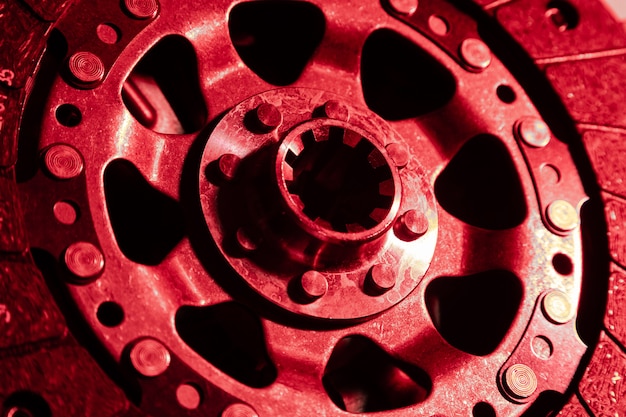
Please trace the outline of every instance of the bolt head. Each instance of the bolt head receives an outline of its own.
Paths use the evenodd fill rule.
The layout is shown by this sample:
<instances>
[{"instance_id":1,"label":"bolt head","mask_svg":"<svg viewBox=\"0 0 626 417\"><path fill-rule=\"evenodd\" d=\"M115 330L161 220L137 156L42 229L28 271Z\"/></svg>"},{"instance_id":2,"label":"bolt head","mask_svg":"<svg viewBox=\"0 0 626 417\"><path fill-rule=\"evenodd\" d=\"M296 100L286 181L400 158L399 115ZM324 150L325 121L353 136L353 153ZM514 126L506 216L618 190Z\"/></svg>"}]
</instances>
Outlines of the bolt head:
<instances>
[{"instance_id":1,"label":"bolt head","mask_svg":"<svg viewBox=\"0 0 626 417\"><path fill-rule=\"evenodd\" d=\"M250 235L244 227L237 229L236 235L236 239L239 246L244 252L251 252L255 251L258 247L256 240L252 237Z\"/></svg>"},{"instance_id":2,"label":"bolt head","mask_svg":"<svg viewBox=\"0 0 626 417\"><path fill-rule=\"evenodd\" d=\"M429 221L425 214L418 210L408 210L399 217L394 226L394 230L398 238L407 241L411 241L420 237L426 233L429 227Z\"/></svg>"},{"instance_id":3,"label":"bolt head","mask_svg":"<svg viewBox=\"0 0 626 417\"><path fill-rule=\"evenodd\" d=\"M103 79L105 72L105 68L103 63L98 56L90 52L81 51L75 53L69 58L68 65L70 73L79 84L84 85L95 84Z\"/></svg>"},{"instance_id":4,"label":"bolt head","mask_svg":"<svg viewBox=\"0 0 626 417\"><path fill-rule=\"evenodd\" d=\"M272 104L268 103L262 103L256 108L255 112L257 120L262 128L265 130L270 131L278 127L283 121L283 117L281 113L277 107Z\"/></svg>"},{"instance_id":5,"label":"bolt head","mask_svg":"<svg viewBox=\"0 0 626 417\"><path fill-rule=\"evenodd\" d=\"M46 169L55 179L62 180L66 180L74 178L78 176L82 173L84 166L82 158L78 151L69 145L60 144L51 146L45 153L44 158L44 164Z\"/></svg>"},{"instance_id":6,"label":"bolt head","mask_svg":"<svg viewBox=\"0 0 626 417\"><path fill-rule=\"evenodd\" d=\"M563 233L571 232L573 230L579 225L580 220L576 208L568 202L564 200L556 200L549 204L546 210L546 215L548 223L558 232Z\"/></svg>"},{"instance_id":7,"label":"bolt head","mask_svg":"<svg viewBox=\"0 0 626 417\"><path fill-rule=\"evenodd\" d=\"M170 364L171 360L170 353L164 345L158 341L153 339L143 339L134 345L130 352L130 359L131 363L137 372L146 377L154 377L160 375L166 371Z\"/></svg>"},{"instance_id":8,"label":"bolt head","mask_svg":"<svg viewBox=\"0 0 626 417\"><path fill-rule=\"evenodd\" d=\"M392 289L396 284L397 278L396 274L397 272L395 268L391 265L385 264L377 264L372 267L369 272L368 276L370 283L377 294L381 294L386 292Z\"/></svg>"},{"instance_id":9,"label":"bolt head","mask_svg":"<svg viewBox=\"0 0 626 417\"><path fill-rule=\"evenodd\" d=\"M237 155L231 154L224 154L220 156L217 162L217 166L220 174L223 179L227 181L230 181L234 179L236 172L241 160Z\"/></svg>"},{"instance_id":10,"label":"bolt head","mask_svg":"<svg viewBox=\"0 0 626 417\"><path fill-rule=\"evenodd\" d=\"M556 324L565 324L573 318L573 309L568 296L564 293L558 290L552 290L546 294L542 302L542 309L544 314L547 319Z\"/></svg>"},{"instance_id":11,"label":"bolt head","mask_svg":"<svg viewBox=\"0 0 626 417\"><path fill-rule=\"evenodd\" d=\"M405 167L408 163L410 159L410 154L408 149L406 145L399 143L393 143L386 146L386 150L389 156L396 166L397 168L401 168Z\"/></svg>"},{"instance_id":12,"label":"bolt head","mask_svg":"<svg viewBox=\"0 0 626 417\"><path fill-rule=\"evenodd\" d=\"M488 46L481 40L474 38L468 38L463 41L460 47L460 54L463 62L468 69L475 71L481 71L486 69L490 65L492 58L491 52Z\"/></svg>"},{"instance_id":13,"label":"bolt head","mask_svg":"<svg viewBox=\"0 0 626 417\"><path fill-rule=\"evenodd\" d=\"M69 271L77 277L85 279L92 278L101 273L104 268L104 258L102 252L94 245L88 242L76 242L71 245L65 250L64 257L65 264Z\"/></svg>"},{"instance_id":14,"label":"bolt head","mask_svg":"<svg viewBox=\"0 0 626 417\"><path fill-rule=\"evenodd\" d=\"M258 417L258 414L250 406L243 404L233 404L229 406L222 412L221 417Z\"/></svg>"},{"instance_id":15,"label":"bolt head","mask_svg":"<svg viewBox=\"0 0 626 417\"><path fill-rule=\"evenodd\" d=\"M349 111L348 107L344 104L336 100L328 100L323 106L324 115L329 118L342 121L348 121L349 117Z\"/></svg>"},{"instance_id":16,"label":"bolt head","mask_svg":"<svg viewBox=\"0 0 626 417\"><path fill-rule=\"evenodd\" d=\"M124 0L124 4L125 8L130 15L134 18L139 19L147 19L154 18L158 12L159 8L159 4L157 0Z\"/></svg>"},{"instance_id":17,"label":"bolt head","mask_svg":"<svg viewBox=\"0 0 626 417\"><path fill-rule=\"evenodd\" d=\"M418 5L418 0L388 0L389 5L393 11L399 14L406 15L410 15L416 12Z\"/></svg>"},{"instance_id":18,"label":"bolt head","mask_svg":"<svg viewBox=\"0 0 626 417\"><path fill-rule=\"evenodd\" d=\"M526 118L517 123L517 135L523 142L532 147L538 148L545 147L550 142L551 136L550 131L546 123L540 119L534 118Z\"/></svg>"},{"instance_id":19,"label":"bolt head","mask_svg":"<svg viewBox=\"0 0 626 417\"><path fill-rule=\"evenodd\" d=\"M321 273L317 271L312 270L306 272L301 276L300 283L305 296L311 300L315 300L325 295L328 289L328 282L325 276Z\"/></svg>"},{"instance_id":20,"label":"bolt head","mask_svg":"<svg viewBox=\"0 0 626 417\"><path fill-rule=\"evenodd\" d=\"M503 376L503 385L505 392L513 398L519 400L528 398L534 394L538 386L537 378L533 370L525 364L515 364L506 369Z\"/></svg>"}]
</instances>

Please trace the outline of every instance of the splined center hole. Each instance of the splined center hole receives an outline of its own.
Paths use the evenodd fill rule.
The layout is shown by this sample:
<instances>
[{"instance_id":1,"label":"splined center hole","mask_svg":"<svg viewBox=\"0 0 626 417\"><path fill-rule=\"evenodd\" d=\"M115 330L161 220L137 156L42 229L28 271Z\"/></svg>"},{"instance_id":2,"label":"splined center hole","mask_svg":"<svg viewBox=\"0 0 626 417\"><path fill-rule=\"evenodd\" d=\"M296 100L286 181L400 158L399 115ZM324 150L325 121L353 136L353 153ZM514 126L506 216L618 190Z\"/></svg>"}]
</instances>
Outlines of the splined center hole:
<instances>
[{"instance_id":1,"label":"splined center hole","mask_svg":"<svg viewBox=\"0 0 626 417\"><path fill-rule=\"evenodd\" d=\"M357 232L373 228L387 216L393 203L394 191L394 182L391 169L381 151L369 141L353 131L332 125L325 133L314 133L309 130L302 135L303 149L298 155L289 150L284 161L293 168L293 181L286 183L290 193L299 197L302 204L300 209L310 219L337 232Z\"/></svg>"}]
</instances>

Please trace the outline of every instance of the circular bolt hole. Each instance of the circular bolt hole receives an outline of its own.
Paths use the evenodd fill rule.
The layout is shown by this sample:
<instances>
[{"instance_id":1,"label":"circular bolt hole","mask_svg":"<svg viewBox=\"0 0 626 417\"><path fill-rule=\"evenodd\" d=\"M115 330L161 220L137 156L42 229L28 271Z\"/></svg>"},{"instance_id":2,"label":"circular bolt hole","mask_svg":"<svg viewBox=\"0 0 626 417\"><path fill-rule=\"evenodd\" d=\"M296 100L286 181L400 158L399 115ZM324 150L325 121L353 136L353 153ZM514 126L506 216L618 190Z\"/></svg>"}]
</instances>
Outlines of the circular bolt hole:
<instances>
[{"instance_id":1,"label":"circular bolt hole","mask_svg":"<svg viewBox=\"0 0 626 417\"><path fill-rule=\"evenodd\" d=\"M111 45L116 44L119 40L121 36L121 32L115 25L108 23L102 23L97 26L96 31L98 37L103 43Z\"/></svg>"},{"instance_id":2,"label":"circular bolt hole","mask_svg":"<svg viewBox=\"0 0 626 417\"><path fill-rule=\"evenodd\" d=\"M428 24L431 31L435 34L441 36L445 36L449 31L449 25L446 19L440 16L433 15L428 18Z\"/></svg>"},{"instance_id":3,"label":"circular bolt hole","mask_svg":"<svg viewBox=\"0 0 626 417\"><path fill-rule=\"evenodd\" d=\"M124 320L125 316L123 308L115 302L111 301L107 301L100 304L97 311L97 317L99 322L103 325L107 327L115 327L120 325Z\"/></svg>"},{"instance_id":4,"label":"circular bolt hole","mask_svg":"<svg viewBox=\"0 0 626 417\"><path fill-rule=\"evenodd\" d=\"M553 256L552 261L553 266L556 271L561 275L565 276L570 275L573 271L573 264L569 256L561 253L558 253Z\"/></svg>"},{"instance_id":5,"label":"circular bolt hole","mask_svg":"<svg viewBox=\"0 0 626 417\"><path fill-rule=\"evenodd\" d=\"M513 103L516 99L516 95L514 91L510 86L504 84L497 86L496 91L497 97L503 102L507 104L509 104Z\"/></svg>"},{"instance_id":6,"label":"circular bolt hole","mask_svg":"<svg viewBox=\"0 0 626 417\"><path fill-rule=\"evenodd\" d=\"M475 417L496 417L496 413L493 407L489 404L485 402L480 402L476 404L475 405L472 410L472 416Z\"/></svg>"},{"instance_id":7,"label":"circular bolt hole","mask_svg":"<svg viewBox=\"0 0 626 417\"><path fill-rule=\"evenodd\" d=\"M193 384L185 383L179 385L176 391L176 395L178 403L184 408L191 410L198 408L202 400L200 389Z\"/></svg>"},{"instance_id":8,"label":"circular bolt hole","mask_svg":"<svg viewBox=\"0 0 626 417\"><path fill-rule=\"evenodd\" d=\"M74 127L81 123L82 115L79 109L75 106L71 104L62 104L56 109L55 116L58 122L62 125L68 127Z\"/></svg>"},{"instance_id":9,"label":"circular bolt hole","mask_svg":"<svg viewBox=\"0 0 626 417\"><path fill-rule=\"evenodd\" d=\"M545 15L561 33L576 28L580 20L579 15L575 7L568 2L560 0L556 0L548 3Z\"/></svg>"},{"instance_id":10,"label":"circular bolt hole","mask_svg":"<svg viewBox=\"0 0 626 417\"><path fill-rule=\"evenodd\" d=\"M553 346L551 342L547 337L543 336L535 336L532 341L531 348L535 356L541 359L546 360L550 358L553 352Z\"/></svg>"},{"instance_id":11,"label":"circular bolt hole","mask_svg":"<svg viewBox=\"0 0 626 417\"><path fill-rule=\"evenodd\" d=\"M61 223L66 225L70 225L74 224L77 220L79 216L78 208L75 203L68 201L60 201L54 204L53 211L56 219Z\"/></svg>"},{"instance_id":12,"label":"circular bolt hole","mask_svg":"<svg viewBox=\"0 0 626 417\"><path fill-rule=\"evenodd\" d=\"M553 165L549 164L544 164L540 169L540 171L543 181L547 184L555 185L559 183L561 179L561 173L559 169Z\"/></svg>"}]
</instances>

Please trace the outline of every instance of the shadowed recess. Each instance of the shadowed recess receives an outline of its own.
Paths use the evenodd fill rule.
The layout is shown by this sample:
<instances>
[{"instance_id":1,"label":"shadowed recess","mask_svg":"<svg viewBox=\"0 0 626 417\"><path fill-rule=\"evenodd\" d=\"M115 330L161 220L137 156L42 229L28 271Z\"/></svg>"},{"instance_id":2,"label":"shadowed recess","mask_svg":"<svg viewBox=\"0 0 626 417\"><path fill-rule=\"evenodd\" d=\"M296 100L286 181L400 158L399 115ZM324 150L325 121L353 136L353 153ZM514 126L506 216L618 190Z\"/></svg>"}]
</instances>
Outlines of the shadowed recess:
<instances>
[{"instance_id":1,"label":"shadowed recess","mask_svg":"<svg viewBox=\"0 0 626 417\"><path fill-rule=\"evenodd\" d=\"M325 19L323 13L314 5L303 2L281 1L263 1L261 2L247 2L236 5L232 10L229 17L229 31L231 40L237 52L245 64L262 79L273 85L284 86L291 84L297 80L323 38L325 27Z\"/></svg>"},{"instance_id":2,"label":"shadowed recess","mask_svg":"<svg viewBox=\"0 0 626 417\"><path fill-rule=\"evenodd\" d=\"M198 65L195 52L188 40L180 36L169 35L158 42L138 63L124 83L122 91L122 99L127 108L137 121L146 127L160 133L173 134L189 133L198 131L205 125L207 117L207 108L200 88L198 76Z\"/></svg>"},{"instance_id":3,"label":"shadowed recess","mask_svg":"<svg viewBox=\"0 0 626 417\"><path fill-rule=\"evenodd\" d=\"M262 325L258 317L239 304L233 303L226 303L207 307L182 307L177 311L175 320L177 332L186 344L202 357L222 371L238 381L251 387L258 388L268 386L276 379L277 371L267 352Z\"/></svg>"},{"instance_id":4,"label":"shadowed recess","mask_svg":"<svg viewBox=\"0 0 626 417\"><path fill-rule=\"evenodd\" d=\"M440 204L446 211L462 221L473 226L494 230L508 229L520 225L527 215L527 209L524 192L518 175L508 150L496 137L487 134L474 137L460 149L435 181L435 194Z\"/></svg>"},{"instance_id":5,"label":"shadowed recess","mask_svg":"<svg viewBox=\"0 0 626 417\"><path fill-rule=\"evenodd\" d=\"M184 236L184 227L181 209L176 201L153 188L134 165L128 161L119 159L111 162L106 168L104 174L104 188L107 208L115 237L119 248L127 258L135 262L147 265L158 265Z\"/></svg>"},{"instance_id":6,"label":"shadowed recess","mask_svg":"<svg viewBox=\"0 0 626 417\"><path fill-rule=\"evenodd\" d=\"M364 98L369 108L387 120L400 120L416 117L431 112L445 105L454 95L456 88L455 79L445 67L409 40L394 32L386 29L381 29L370 35L363 48L361 63L361 75Z\"/></svg>"},{"instance_id":7,"label":"shadowed recess","mask_svg":"<svg viewBox=\"0 0 626 417\"><path fill-rule=\"evenodd\" d=\"M3 403L3 416L20 417L51 417L52 413L49 405L40 395L29 391L19 391L10 395Z\"/></svg>"},{"instance_id":8,"label":"shadowed recess","mask_svg":"<svg viewBox=\"0 0 626 417\"><path fill-rule=\"evenodd\" d=\"M419 403L426 399L430 392L432 384L426 372L415 366L398 360L394 358L371 340L361 336L350 336L342 339L335 347L325 370L322 382L329 396L336 405L342 409L351 413L372 412L390 410L405 407Z\"/></svg>"},{"instance_id":9,"label":"shadowed recess","mask_svg":"<svg viewBox=\"0 0 626 417\"><path fill-rule=\"evenodd\" d=\"M432 321L438 331L449 344L460 350L475 355L482 356L493 352L505 337L518 311L522 297L522 288L519 280L512 272L501 270L494 270L463 277L442 277L433 281L426 290L426 305Z\"/></svg>"}]
</instances>

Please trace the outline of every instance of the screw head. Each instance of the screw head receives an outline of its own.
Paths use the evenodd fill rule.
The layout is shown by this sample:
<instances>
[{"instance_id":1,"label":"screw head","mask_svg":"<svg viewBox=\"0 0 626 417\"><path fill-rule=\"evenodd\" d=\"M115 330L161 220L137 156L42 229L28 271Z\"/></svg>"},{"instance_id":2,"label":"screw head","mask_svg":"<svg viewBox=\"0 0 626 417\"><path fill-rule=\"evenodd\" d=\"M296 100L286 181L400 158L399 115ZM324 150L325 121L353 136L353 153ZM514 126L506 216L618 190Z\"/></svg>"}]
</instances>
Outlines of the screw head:
<instances>
[{"instance_id":1,"label":"screw head","mask_svg":"<svg viewBox=\"0 0 626 417\"><path fill-rule=\"evenodd\" d=\"M418 210L413 209L405 212L399 217L394 226L394 231L399 238L406 241L411 241L416 239L425 234L428 230L429 226L429 222L425 214Z\"/></svg>"},{"instance_id":2,"label":"screw head","mask_svg":"<svg viewBox=\"0 0 626 417\"><path fill-rule=\"evenodd\" d=\"M157 0L124 0L124 4L125 8L132 17L138 19L149 19L155 17L157 13L159 8L159 4Z\"/></svg>"},{"instance_id":3,"label":"screw head","mask_svg":"<svg viewBox=\"0 0 626 417\"><path fill-rule=\"evenodd\" d=\"M256 411L249 406L244 404L233 404L229 406L222 412L221 417L258 417Z\"/></svg>"},{"instance_id":4,"label":"screw head","mask_svg":"<svg viewBox=\"0 0 626 417\"><path fill-rule=\"evenodd\" d=\"M86 279L94 277L102 272L104 268L104 258L102 252L94 245L88 242L77 242L72 244L65 250L64 257L65 264L69 271L77 277Z\"/></svg>"},{"instance_id":5,"label":"screw head","mask_svg":"<svg viewBox=\"0 0 626 417\"><path fill-rule=\"evenodd\" d=\"M90 52L81 51L75 53L69 58L68 65L70 73L78 83L85 85L93 84L102 80L105 73L105 69L104 65L98 56Z\"/></svg>"},{"instance_id":6,"label":"screw head","mask_svg":"<svg viewBox=\"0 0 626 417\"><path fill-rule=\"evenodd\" d=\"M171 361L171 357L169 352L165 346L159 341L152 339L143 339L135 344L130 351L130 359L131 363L137 372L146 377L154 377L160 375L167 370Z\"/></svg>"},{"instance_id":7,"label":"screw head","mask_svg":"<svg viewBox=\"0 0 626 417\"><path fill-rule=\"evenodd\" d=\"M576 208L568 202L564 200L556 200L549 204L546 210L546 215L548 223L557 231L561 233L566 233L575 229L579 224L580 220Z\"/></svg>"},{"instance_id":8,"label":"screw head","mask_svg":"<svg viewBox=\"0 0 626 417\"><path fill-rule=\"evenodd\" d=\"M272 104L268 103L262 103L256 108L255 112L256 118L260 125L264 130L270 131L278 127L282 123L283 119L282 115L278 108Z\"/></svg>"},{"instance_id":9,"label":"screw head","mask_svg":"<svg viewBox=\"0 0 626 417\"><path fill-rule=\"evenodd\" d=\"M503 376L503 385L505 392L513 398L518 400L527 398L534 394L537 388L537 378L533 370L525 364L515 364L506 369Z\"/></svg>"},{"instance_id":10,"label":"screw head","mask_svg":"<svg viewBox=\"0 0 626 417\"><path fill-rule=\"evenodd\" d=\"M223 154L218 158L217 165L220 174L224 180L230 181L234 179L236 171L238 167L241 160L237 155L231 154Z\"/></svg>"},{"instance_id":11,"label":"screw head","mask_svg":"<svg viewBox=\"0 0 626 417\"><path fill-rule=\"evenodd\" d=\"M179 404L183 407L187 409L192 410L197 409L200 405L202 401L202 397L198 387L192 384L187 383L183 383L178 386L176 390L176 397Z\"/></svg>"},{"instance_id":12,"label":"screw head","mask_svg":"<svg viewBox=\"0 0 626 417\"><path fill-rule=\"evenodd\" d=\"M573 309L568 296L560 290L551 290L544 296L542 303L542 310L547 319L556 324L564 324L571 320L573 316Z\"/></svg>"},{"instance_id":13,"label":"screw head","mask_svg":"<svg viewBox=\"0 0 626 417\"><path fill-rule=\"evenodd\" d=\"M534 118L527 118L518 122L516 132L518 137L528 145L537 148L545 147L550 142L551 136L550 131L546 123L540 119Z\"/></svg>"},{"instance_id":14,"label":"screw head","mask_svg":"<svg viewBox=\"0 0 626 417\"><path fill-rule=\"evenodd\" d=\"M372 267L369 272L368 277L370 283L377 294L381 294L386 292L390 290L395 286L397 278L396 273L397 273L394 267L388 264L377 264Z\"/></svg>"},{"instance_id":15,"label":"screw head","mask_svg":"<svg viewBox=\"0 0 626 417\"><path fill-rule=\"evenodd\" d=\"M317 271L311 270L306 272L301 276L300 283L302 289L305 296L311 300L315 300L320 298L325 295L328 289L328 282L325 276L321 273Z\"/></svg>"},{"instance_id":16,"label":"screw head","mask_svg":"<svg viewBox=\"0 0 626 417\"><path fill-rule=\"evenodd\" d=\"M60 144L51 146L45 153L44 158L44 164L47 170L55 179L62 180L66 180L74 178L82 173L84 166L82 158L78 151L69 145Z\"/></svg>"},{"instance_id":17,"label":"screw head","mask_svg":"<svg viewBox=\"0 0 626 417\"><path fill-rule=\"evenodd\" d=\"M414 14L418 7L418 0L388 0L389 5L396 13L405 15L409 15Z\"/></svg>"},{"instance_id":18,"label":"screw head","mask_svg":"<svg viewBox=\"0 0 626 417\"><path fill-rule=\"evenodd\" d=\"M475 38L468 38L461 43L460 52L461 58L463 62L470 70L477 71L481 71L485 69L490 65L492 58L490 48L482 41Z\"/></svg>"},{"instance_id":19,"label":"screw head","mask_svg":"<svg viewBox=\"0 0 626 417\"><path fill-rule=\"evenodd\" d=\"M329 118L342 121L348 121L350 113L348 107L344 104L336 100L328 100L323 106L324 115Z\"/></svg>"},{"instance_id":20,"label":"screw head","mask_svg":"<svg viewBox=\"0 0 626 417\"><path fill-rule=\"evenodd\" d=\"M410 154L407 146L401 143L393 143L386 146L386 150L389 156L396 166L396 167L401 168L405 167L408 163L410 159Z\"/></svg>"}]
</instances>

